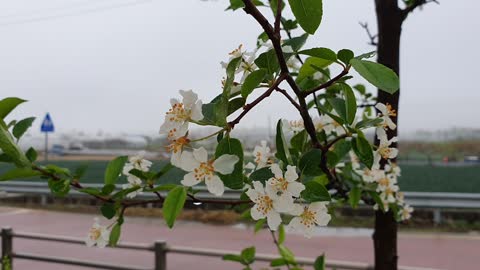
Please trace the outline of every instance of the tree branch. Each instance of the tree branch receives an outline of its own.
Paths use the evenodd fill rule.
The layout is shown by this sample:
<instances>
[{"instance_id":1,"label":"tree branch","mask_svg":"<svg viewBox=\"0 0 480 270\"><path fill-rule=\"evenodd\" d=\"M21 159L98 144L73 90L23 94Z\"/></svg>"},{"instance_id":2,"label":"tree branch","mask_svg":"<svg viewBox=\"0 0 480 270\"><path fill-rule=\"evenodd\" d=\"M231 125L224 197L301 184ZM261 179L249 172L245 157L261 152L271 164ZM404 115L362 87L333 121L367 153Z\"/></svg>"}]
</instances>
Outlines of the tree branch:
<instances>
[{"instance_id":1,"label":"tree branch","mask_svg":"<svg viewBox=\"0 0 480 270\"><path fill-rule=\"evenodd\" d=\"M306 91L301 92L301 94L304 98L305 97L322 89L324 89L329 87L346 75L349 73L350 66L346 66L342 72L335 77L328 81L316 87Z\"/></svg>"},{"instance_id":2,"label":"tree branch","mask_svg":"<svg viewBox=\"0 0 480 270\"><path fill-rule=\"evenodd\" d=\"M243 111L235 119L228 123L228 128L233 129L248 112L257 105L264 99L271 95L271 94L287 76L286 74L281 74L269 89L268 89L260 96L252 102L244 106Z\"/></svg>"},{"instance_id":3,"label":"tree branch","mask_svg":"<svg viewBox=\"0 0 480 270\"><path fill-rule=\"evenodd\" d=\"M377 46L378 44L377 42L378 34L373 35L370 31L368 24L366 22L364 23L359 22L360 25L366 32L370 41L369 42L368 44L373 46Z\"/></svg>"},{"instance_id":4,"label":"tree branch","mask_svg":"<svg viewBox=\"0 0 480 270\"><path fill-rule=\"evenodd\" d=\"M298 103L294 100L292 96L289 95L287 91L278 87L274 89L278 92L279 92L285 96L290 102L293 106L295 106L298 111L301 111L302 109Z\"/></svg>"},{"instance_id":5,"label":"tree branch","mask_svg":"<svg viewBox=\"0 0 480 270\"><path fill-rule=\"evenodd\" d=\"M282 0L278 0L277 5L277 10L274 25L274 30L275 34L277 34L280 38L280 27L282 15L281 17L282 10L282 6L283 2Z\"/></svg>"}]
</instances>

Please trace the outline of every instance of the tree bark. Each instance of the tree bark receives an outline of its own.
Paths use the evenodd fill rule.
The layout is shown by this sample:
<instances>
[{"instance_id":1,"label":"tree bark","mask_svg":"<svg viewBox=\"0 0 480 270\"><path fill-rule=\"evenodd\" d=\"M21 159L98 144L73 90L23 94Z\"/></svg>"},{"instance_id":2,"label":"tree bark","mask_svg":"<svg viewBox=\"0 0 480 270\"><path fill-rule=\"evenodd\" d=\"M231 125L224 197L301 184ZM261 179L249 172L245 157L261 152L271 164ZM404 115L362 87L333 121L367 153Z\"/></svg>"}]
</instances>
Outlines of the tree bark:
<instances>
[{"instance_id":1,"label":"tree bark","mask_svg":"<svg viewBox=\"0 0 480 270\"><path fill-rule=\"evenodd\" d=\"M401 14L401 10L398 6L397 0L375 0L378 31L378 39L377 48L378 62L392 69L399 75L400 57L400 40L402 24L403 20ZM391 210L386 213L376 210L375 219L375 230L373 236L375 264L375 270L397 270L398 255L397 254L397 223ZM377 101L384 104L389 103L397 112L397 116L392 119L397 125L397 129L393 130L387 130L387 134L389 138L397 136L398 126L397 120L398 116L400 90L392 95L378 89ZM375 145L379 144L378 138L375 138Z\"/></svg>"}]
</instances>

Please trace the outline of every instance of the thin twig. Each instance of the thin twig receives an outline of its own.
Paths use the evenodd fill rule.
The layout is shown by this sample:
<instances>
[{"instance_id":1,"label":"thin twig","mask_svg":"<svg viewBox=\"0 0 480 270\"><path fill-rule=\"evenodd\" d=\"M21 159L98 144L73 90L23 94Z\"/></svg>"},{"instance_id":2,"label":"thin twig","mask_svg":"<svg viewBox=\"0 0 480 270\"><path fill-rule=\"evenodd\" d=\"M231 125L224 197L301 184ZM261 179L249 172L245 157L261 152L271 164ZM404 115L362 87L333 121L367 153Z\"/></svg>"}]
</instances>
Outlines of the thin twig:
<instances>
[{"instance_id":1,"label":"thin twig","mask_svg":"<svg viewBox=\"0 0 480 270\"><path fill-rule=\"evenodd\" d=\"M309 90L308 90L301 92L301 94L304 98L305 97L315 92L329 87L346 75L349 73L350 66L348 66L344 68L342 72L335 77L324 83L320 85Z\"/></svg>"},{"instance_id":2,"label":"thin twig","mask_svg":"<svg viewBox=\"0 0 480 270\"><path fill-rule=\"evenodd\" d=\"M370 31L369 27L367 22L364 23L360 22L359 21L360 26L365 30L369 39L369 43L368 44L373 46L377 46L378 44L377 42L378 34L373 35Z\"/></svg>"},{"instance_id":3,"label":"thin twig","mask_svg":"<svg viewBox=\"0 0 480 270\"><path fill-rule=\"evenodd\" d=\"M260 96L252 102L248 104L243 107L243 111L233 120L228 123L228 128L233 129L248 112L256 106L263 100L269 96L271 95L271 94L279 85L286 77L286 75L285 74L281 74L269 89L268 89Z\"/></svg>"}]
</instances>

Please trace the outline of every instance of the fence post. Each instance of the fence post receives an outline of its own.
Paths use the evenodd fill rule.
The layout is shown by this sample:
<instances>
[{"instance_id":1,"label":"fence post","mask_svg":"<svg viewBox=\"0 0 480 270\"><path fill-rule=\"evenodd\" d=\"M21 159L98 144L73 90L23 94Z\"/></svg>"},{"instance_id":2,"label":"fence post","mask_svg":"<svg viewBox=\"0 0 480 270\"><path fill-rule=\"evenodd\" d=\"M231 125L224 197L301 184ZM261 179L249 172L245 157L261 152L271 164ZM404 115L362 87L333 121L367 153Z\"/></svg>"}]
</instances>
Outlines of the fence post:
<instances>
[{"instance_id":1,"label":"fence post","mask_svg":"<svg viewBox=\"0 0 480 270\"><path fill-rule=\"evenodd\" d=\"M155 270L166 270L167 246L166 242L164 241L157 241L154 243L155 263Z\"/></svg>"},{"instance_id":2,"label":"fence post","mask_svg":"<svg viewBox=\"0 0 480 270\"><path fill-rule=\"evenodd\" d=\"M6 227L1 229L1 237L2 255L0 259L1 259L2 263L6 261L3 260L8 260L8 261L10 265L10 270L13 269L12 255L13 243L13 236L12 229L8 227Z\"/></svg>"}]
</instances>

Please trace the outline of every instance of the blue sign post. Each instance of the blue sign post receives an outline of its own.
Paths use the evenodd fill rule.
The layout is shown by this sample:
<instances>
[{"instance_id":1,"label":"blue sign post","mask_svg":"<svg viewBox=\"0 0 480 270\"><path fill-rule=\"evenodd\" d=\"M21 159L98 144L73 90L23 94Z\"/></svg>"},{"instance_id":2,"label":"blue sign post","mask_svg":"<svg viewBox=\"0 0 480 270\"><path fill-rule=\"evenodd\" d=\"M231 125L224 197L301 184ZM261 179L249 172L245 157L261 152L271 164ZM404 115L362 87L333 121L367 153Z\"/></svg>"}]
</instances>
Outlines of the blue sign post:
<instances>
[{"instance_id":1,"label":"blue sign post","mask_svg":"<svg viewBox=\"0 0 480 270\"><path fill-rule=\"evenodd\" d=\"M49 113L47 113L41 125L41 132L45 133L45 161L48 162L48 133L54 132L54 126L53 122Z\"/></svg>"}]
</instances>

